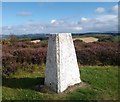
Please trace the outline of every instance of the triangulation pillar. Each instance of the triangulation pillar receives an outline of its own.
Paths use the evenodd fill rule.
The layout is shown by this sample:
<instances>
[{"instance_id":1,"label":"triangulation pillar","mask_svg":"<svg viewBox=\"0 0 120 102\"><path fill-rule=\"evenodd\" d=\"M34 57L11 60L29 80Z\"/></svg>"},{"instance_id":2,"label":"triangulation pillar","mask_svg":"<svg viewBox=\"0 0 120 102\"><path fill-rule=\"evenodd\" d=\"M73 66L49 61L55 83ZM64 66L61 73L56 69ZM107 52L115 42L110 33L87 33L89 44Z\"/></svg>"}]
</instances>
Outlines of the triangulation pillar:
<instances>
[{"instance_id":1,"label":"triangulation pillar","mask_svg":"<svg viewBox=\"0 0 120 102\"><path fill-rule=\"evenodd\" d=\"M72 38L71 33L59 33L57 34L52 34L49 36L48 47L47 58L45 74L45 85L49 87L51 89L58 93L62 92L68 88L68 86L71 86L81 82L79 70L78 66L77 61L75 50Z\"/></svg>"}]
</instances>

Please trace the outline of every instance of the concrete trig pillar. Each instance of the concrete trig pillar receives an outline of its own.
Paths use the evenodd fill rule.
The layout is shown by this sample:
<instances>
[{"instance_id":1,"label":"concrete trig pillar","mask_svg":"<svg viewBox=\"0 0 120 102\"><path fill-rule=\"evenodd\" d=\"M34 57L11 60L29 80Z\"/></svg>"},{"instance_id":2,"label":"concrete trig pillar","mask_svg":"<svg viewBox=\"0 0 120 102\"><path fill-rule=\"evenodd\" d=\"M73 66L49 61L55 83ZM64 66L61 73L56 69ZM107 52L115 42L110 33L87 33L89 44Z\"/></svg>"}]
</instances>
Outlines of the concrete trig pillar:
<instances>
[{"instance_id":1,"label":"concrete trig pillar","mask_svg":"<svg viewBox=\"0 0 120 102\"><path fill-rule=\"evenodd\" d=\"M49 38L48 45L47 60L46 64L45 77L45 85L49 87L53 90L58 93L62 92L68 88L68 86L70 86L81 82L79 70L77 62L75 50L72 38L71 33L60 33L58 34L51 34Z\"/></svg>"}]
</instances>

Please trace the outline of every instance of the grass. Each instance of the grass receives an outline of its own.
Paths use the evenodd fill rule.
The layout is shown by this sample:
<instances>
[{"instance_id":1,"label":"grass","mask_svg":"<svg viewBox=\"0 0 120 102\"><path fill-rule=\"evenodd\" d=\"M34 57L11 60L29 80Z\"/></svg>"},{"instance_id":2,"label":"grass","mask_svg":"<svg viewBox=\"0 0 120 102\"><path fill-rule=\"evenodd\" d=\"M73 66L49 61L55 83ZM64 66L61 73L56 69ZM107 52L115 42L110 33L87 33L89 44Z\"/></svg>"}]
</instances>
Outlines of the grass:
<instances>
[{"instance_id":1,"label":"grass","mask_svg":"<svg viewBox=\"0 0 120 102\"><path fill-rule=\"evenodd\" d=\"M114 36L113 40L114 42L118 42L119 44L120 40L120 35L116 36Z\"/></svg>"},{"instance_id":2,"label":"grass","mask_svg":"<svg viewBox=\"0 0 120 102\"><path fill-rule=\"evenodd\" d=\"M2 97L3 100L117 100L118 98L118 67L112 66L102 66L104 67L98 66L81 66L80 69L81 77L82 81L90 85L87 87L78 88L68 93L63 92L65 93L58 94L51 92L43 93L45 92L37 91L35 90L35 86L39 84L43 84L44 80L44 71L45 65L42 65L41 68L37 67L35 68L34 72L23 71L21 70L17 71L15 74L10 76L11 77L3 78Z\"/></svg>"},{"instance_id":3,"label":"grass","mask_svg":"<svg viewBox=\"0 0 120 102\"><path fill-rule=\"evenodd\" d=\"M81 70L81 75L82 81L83 81L90 84L91 87L90 87L86 89L79 89L76 91L72 93L71 92L70 99L78 100L76 99L89 100L114 100L118 99L118 69L114 67L110 66L102 67L98 66L94 67L90 66L88 67L82 67Z\"/></svg>"}]
</instances>

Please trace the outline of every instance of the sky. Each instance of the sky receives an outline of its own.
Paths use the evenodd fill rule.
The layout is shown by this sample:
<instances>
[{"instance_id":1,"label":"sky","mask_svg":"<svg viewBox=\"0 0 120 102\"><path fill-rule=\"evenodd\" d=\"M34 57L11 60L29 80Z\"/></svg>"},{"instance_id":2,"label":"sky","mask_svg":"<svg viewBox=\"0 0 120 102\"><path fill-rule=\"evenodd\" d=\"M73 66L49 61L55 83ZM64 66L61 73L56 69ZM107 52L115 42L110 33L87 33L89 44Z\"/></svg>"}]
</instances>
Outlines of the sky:
<instances>
[{"instance_id":1,"label":"sky","mask_svg":"<svg viewBox=\"0 0 120 102\"><path fill-rule=\"evenodd\" d=\"M0 32L0 34L17 34L46 33L72 33L97 32L114 31L118 31L118 3L116 2L2 2L2 32Z\"/></svg>"}]
</instances>

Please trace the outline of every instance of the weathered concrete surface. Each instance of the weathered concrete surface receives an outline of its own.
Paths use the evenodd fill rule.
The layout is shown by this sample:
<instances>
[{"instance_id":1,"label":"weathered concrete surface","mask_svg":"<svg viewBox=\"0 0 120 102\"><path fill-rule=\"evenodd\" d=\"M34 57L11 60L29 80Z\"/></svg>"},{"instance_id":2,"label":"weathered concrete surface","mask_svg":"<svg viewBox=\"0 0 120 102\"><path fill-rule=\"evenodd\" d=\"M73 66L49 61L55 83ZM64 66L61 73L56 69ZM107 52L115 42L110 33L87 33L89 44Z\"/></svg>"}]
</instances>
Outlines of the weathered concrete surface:
<instances>
[{"instance_id":1,"label":"weathered concrete surface","mask_svg":"<svg viewBox=\"0 0 120 102\"><path fill-rule=\"evenodd\" d=\"M61 33L59 34L51 34L49 38L48 45L47 60L46 64L45 77L45 85L46 85L58 93L62 92L68 88L68 86L70 86L81 82L79 70L77 62L76 55L73 42L72 37L70 33Z\"/></svg>"}]
</instances>

